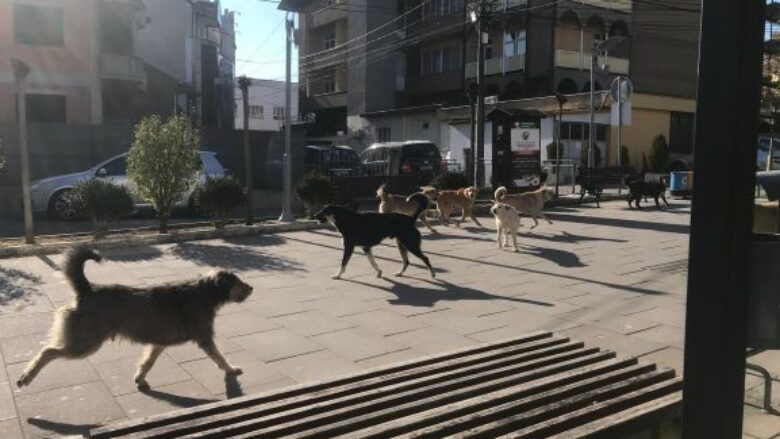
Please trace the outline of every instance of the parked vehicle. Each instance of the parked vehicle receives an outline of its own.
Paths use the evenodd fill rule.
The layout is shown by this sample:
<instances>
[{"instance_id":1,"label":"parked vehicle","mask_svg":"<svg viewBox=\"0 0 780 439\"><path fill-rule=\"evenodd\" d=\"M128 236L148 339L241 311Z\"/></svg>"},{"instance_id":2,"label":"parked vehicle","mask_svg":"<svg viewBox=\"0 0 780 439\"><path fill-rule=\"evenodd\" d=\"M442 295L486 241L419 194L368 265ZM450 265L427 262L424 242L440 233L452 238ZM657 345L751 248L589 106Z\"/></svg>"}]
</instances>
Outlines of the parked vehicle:
<instances>
[{"instance_id":1,"label":"parked vehicle","mask_svg":"<svg viewBox=\"0 0 780 439\"><path fill-rule=\"evenodd\" d=\"M769 155L770 146L772 150L772 161L771 170L780 169L780 138L774 138L768 135L762 135L758 137L757 154L757 167L758 171L767 171L766 166Z\"/></svg>"},{"instance_id":2,"label":"parked vehicle","mask_svg":"<svg viewBox=\"0 0 780 439\"><path fill-rule=\"evenodd\" d=\"M360 175L360 160L358 155L351 147L343 145L307 145L305 149L305 172L317 172L323 175L330 177L352 175Z\"/></svg>"},{"instance_id":3,"label":"parked vehicle","mask_svg":"<svg viewBox=\"0 0 780 439\"><path fill-rule=\"evenodd\" d=\"M406 175L419 177L421 184L426 184L443 169L441 153L434 143L427 141L408 141L404 142L398 142L376 143L364 151L360 157L364 174L372 176L387 176Z\"/></svg>"},{"instance_id":4,"label":"parked vehicle","mask_svg":"<svg viewBox=\"0 0 780 439\"><path fill-rule=\"evenodd\" d=\"M138 197L133 188L132 182L127 176L126 168L127 164L127 152L104 161L89 170L70 174L49 177L31 182L32 207L35 213L46 213L55 219L66 220L73 220L77 214L68 201L68 195L77 183L94 178L104 179L129 189L136 208L144 208L151 207L148 203ZM214 152L200 151L201 168L197 177L199 184L204 184L207 178L227 175L229 173L220 162ZM191 207L193 202L192 195L197 186L194 186L191 190L184 194L174 207Z\"/></svg>"}]
</instances>

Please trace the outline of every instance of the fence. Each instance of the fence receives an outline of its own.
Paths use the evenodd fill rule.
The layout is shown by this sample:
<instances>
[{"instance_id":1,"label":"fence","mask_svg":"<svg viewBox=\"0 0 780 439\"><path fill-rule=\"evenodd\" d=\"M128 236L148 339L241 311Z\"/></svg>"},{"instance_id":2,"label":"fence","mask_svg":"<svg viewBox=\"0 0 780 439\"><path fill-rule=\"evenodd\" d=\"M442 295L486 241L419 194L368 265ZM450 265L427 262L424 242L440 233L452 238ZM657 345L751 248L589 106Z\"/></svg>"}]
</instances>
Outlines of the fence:
<instances>
[{"instance_id":1,"label":"fence","mask_svg":"<svg viewBox=\"0 0 780 439\"><path fill-rule=\"evenodd\" d=\"M575 192L575 180L577 168L573 160L569 159L562 159L560 162L559 179L558 183L560 189L570 188L572 193ZM556 161L552 160L548 161L543 161L541 166L544 171L547 172L548 176L546 186L556 186Z\"/></svg>"}]
</instances>

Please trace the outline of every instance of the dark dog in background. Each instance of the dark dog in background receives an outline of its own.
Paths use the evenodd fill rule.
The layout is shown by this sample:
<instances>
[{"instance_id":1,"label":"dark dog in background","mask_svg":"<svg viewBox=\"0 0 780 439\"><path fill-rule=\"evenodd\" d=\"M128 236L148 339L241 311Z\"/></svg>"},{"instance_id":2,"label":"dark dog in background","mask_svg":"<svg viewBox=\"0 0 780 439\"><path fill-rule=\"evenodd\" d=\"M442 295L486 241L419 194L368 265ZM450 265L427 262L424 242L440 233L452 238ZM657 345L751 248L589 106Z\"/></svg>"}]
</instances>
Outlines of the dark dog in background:
<instances>
[{"instance_id":1,"label":"dark dog in background","mask_svg":"<svg viewBox=\"0 0 780 439\"><path fill-rule=\"evenodd\" d=\"M119 337L148 346L134 379L140 389L148 388L145 376L166 347L193 341L227 374L240 374L240 368L230 365L215 345L213 325L218 308L229 302L243 302L252 292L252 287L243 282L233 273L220 271L194 281L168 284L146 288L137 288L119 285L92 285L84 275L84 266L87 260L101 261L101 256L86 247L78 247L71 250L66 257L64 272L77 297L56 312L48 343L28 365L16 383L20 387L30 384L43 367L53 360L61 358L73 359L84 358L96 352L106 340Z\"/></svg>"},{"instance_id":2,"label":"dark dog in background","mask_svg":"<svg viewBox=\"0 0 780 439\"><path fill-rule=\"evenodd\" d=\"M667 188L666 183L662 180L655 182L648 182L636 179L626 178L625 184L629 189L628 200L629 208L633 208L632 202L637 208L641 208L640 203L643 198L649 197L653 198L658 209L662 209L658 199L661 198L668 209L670 207L668 202L665 197L665 193Z\"/></svg>"},{"instance_id":3,"label":"dark dog in background","mask_svg":"<svg viewBox=\"0 0 780 439\"><path fill-rule=\"evenodd\" d=\"M382 272L377 265L372 253L372 248L387 238L395 238L404 264L396 276L402 276L409 264L408 251L423 261L430 271L431 277L435 279L435 274L427 257L421 252L421 235L416 226L416 222L420 214L428 208L429 202L428 197L420 192L408 197L407 201L417 203L417 207L411 216L398 213L360 213L344 207L332 205L328 205L314 216L320 223L329 222L335 226L342 235L344 247L343 256L340 269L332 278L339 279L344 272L353 252L355 247L362 247L378 277L382 277Z\"/></svg>"}]
</instances>

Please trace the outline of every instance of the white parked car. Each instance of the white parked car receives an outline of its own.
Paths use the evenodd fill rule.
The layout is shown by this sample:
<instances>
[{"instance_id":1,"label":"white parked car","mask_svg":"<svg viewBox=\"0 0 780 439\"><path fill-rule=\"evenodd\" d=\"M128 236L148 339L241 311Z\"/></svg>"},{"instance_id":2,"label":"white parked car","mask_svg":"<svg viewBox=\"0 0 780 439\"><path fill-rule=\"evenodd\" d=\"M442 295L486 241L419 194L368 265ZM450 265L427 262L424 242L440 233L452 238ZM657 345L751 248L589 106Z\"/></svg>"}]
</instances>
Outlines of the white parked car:
<instances>
[{"instance_id":1,"label":"white parked car","mask_svg":"<svg viewBox=\"0 0 780 439\"><path fill-rule=\"evenodd\" d=\"M64 220L73 220L77 214L67 201L67 195L76 184L94 178L100 178L128 188L137 208L152 207L145 201L139 198L133 189L133 185L126 172L127 153L111 158L86 171L63 175L49 177L31 182L32 205L33 211L37 213L46 213L54 218ZM201 150L199 154L201 166L196 179L203 185L207 178L212 178L227 175L227 171L217 158L216 153ZM191 190L184 194L174 207L192 207L192 195L197 186L194 186Z\"/></svg>"}]
</instances>

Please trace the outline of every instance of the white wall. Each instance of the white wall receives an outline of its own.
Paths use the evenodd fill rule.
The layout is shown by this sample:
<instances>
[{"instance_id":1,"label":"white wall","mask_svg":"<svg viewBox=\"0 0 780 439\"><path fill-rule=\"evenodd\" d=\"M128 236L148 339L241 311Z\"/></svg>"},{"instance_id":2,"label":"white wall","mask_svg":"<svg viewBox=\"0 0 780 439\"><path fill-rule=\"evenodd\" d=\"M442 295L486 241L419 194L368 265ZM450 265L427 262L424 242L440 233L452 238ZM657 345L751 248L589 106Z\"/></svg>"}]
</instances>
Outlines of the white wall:
<instances>
[{"instance_id":1,"label":"white wall","mask_svg":"<svg viewBox=\"0 0 780 439\"><path fill-rule=\"evenodd\" d=\"M192 18L191 7L185 0L156 0L145 2L147 16L152 20L136 33L135 50L137 55L147 63L182 82L187 81L187 70L188 62L185 58L187 53L186 44L187 37L191 35Z\"/></svg>"},{"instance_id":2,"label":"white wall","mask_svg":"<svg viewBox=\"0 0 780 439\"><path fill-rule=\"evenodd\" d=\"M252 84L249 89L249 106L262 106L263 110L262 118L257 115L253 115L250 109L249 130L266 131L277 131L281 129L282 125L282 119L274 119L273 107L285 107L285 83L282 81L276 81L257 79L252 79ZM234 89L234 95L236 107L235 118L235 125L236 129L243 129L243 104L241 91L237 85ZM291 97L291 115L294 121L298 121L298 84L293 82ZM239 80L235 79L236 85Z\"/></svg>"},{"instance_id":3,"label":"white wall","mask_svg":"<svg viewBox=\"0 0 780 439\"><path fill-rule=\"evenodd\" d=\"M554 130L555 124L553 118L546 118L541 120L541 157L542 161L548 160L546 146L555 141L555 135ZM581 142L568 142L564 141L564 152L563 159L571 159L575 160L575 165L580 163ZM589 123L589 113L585 112L583 113L563 114L563 122L574 122ZM611 125L611 113L607 111L595 113L594 120L595 124ZM602 152L603 162L608 163L608 157L606 156L607 146L607 142L596 142Z\"/></svg>"},{"instance_id":4,"label":"white wall","mask_svg":"<svg viewBox=\"0 0 780 439\"><path fill-rule=\"evenodd\" d=\"M449 140L450 148L447 154L442 154L446 158L455 161L460 164L462 171L466 170L465 156L463 151L470 148L471 128L467 122L462 124L446 124L449 132ZM493 155L492 140L492 122L486 122L484 131L485 147L485 159L486 177L485 181L490 183L492 175L492 159Z\"/></svg>"}]
</instances>

